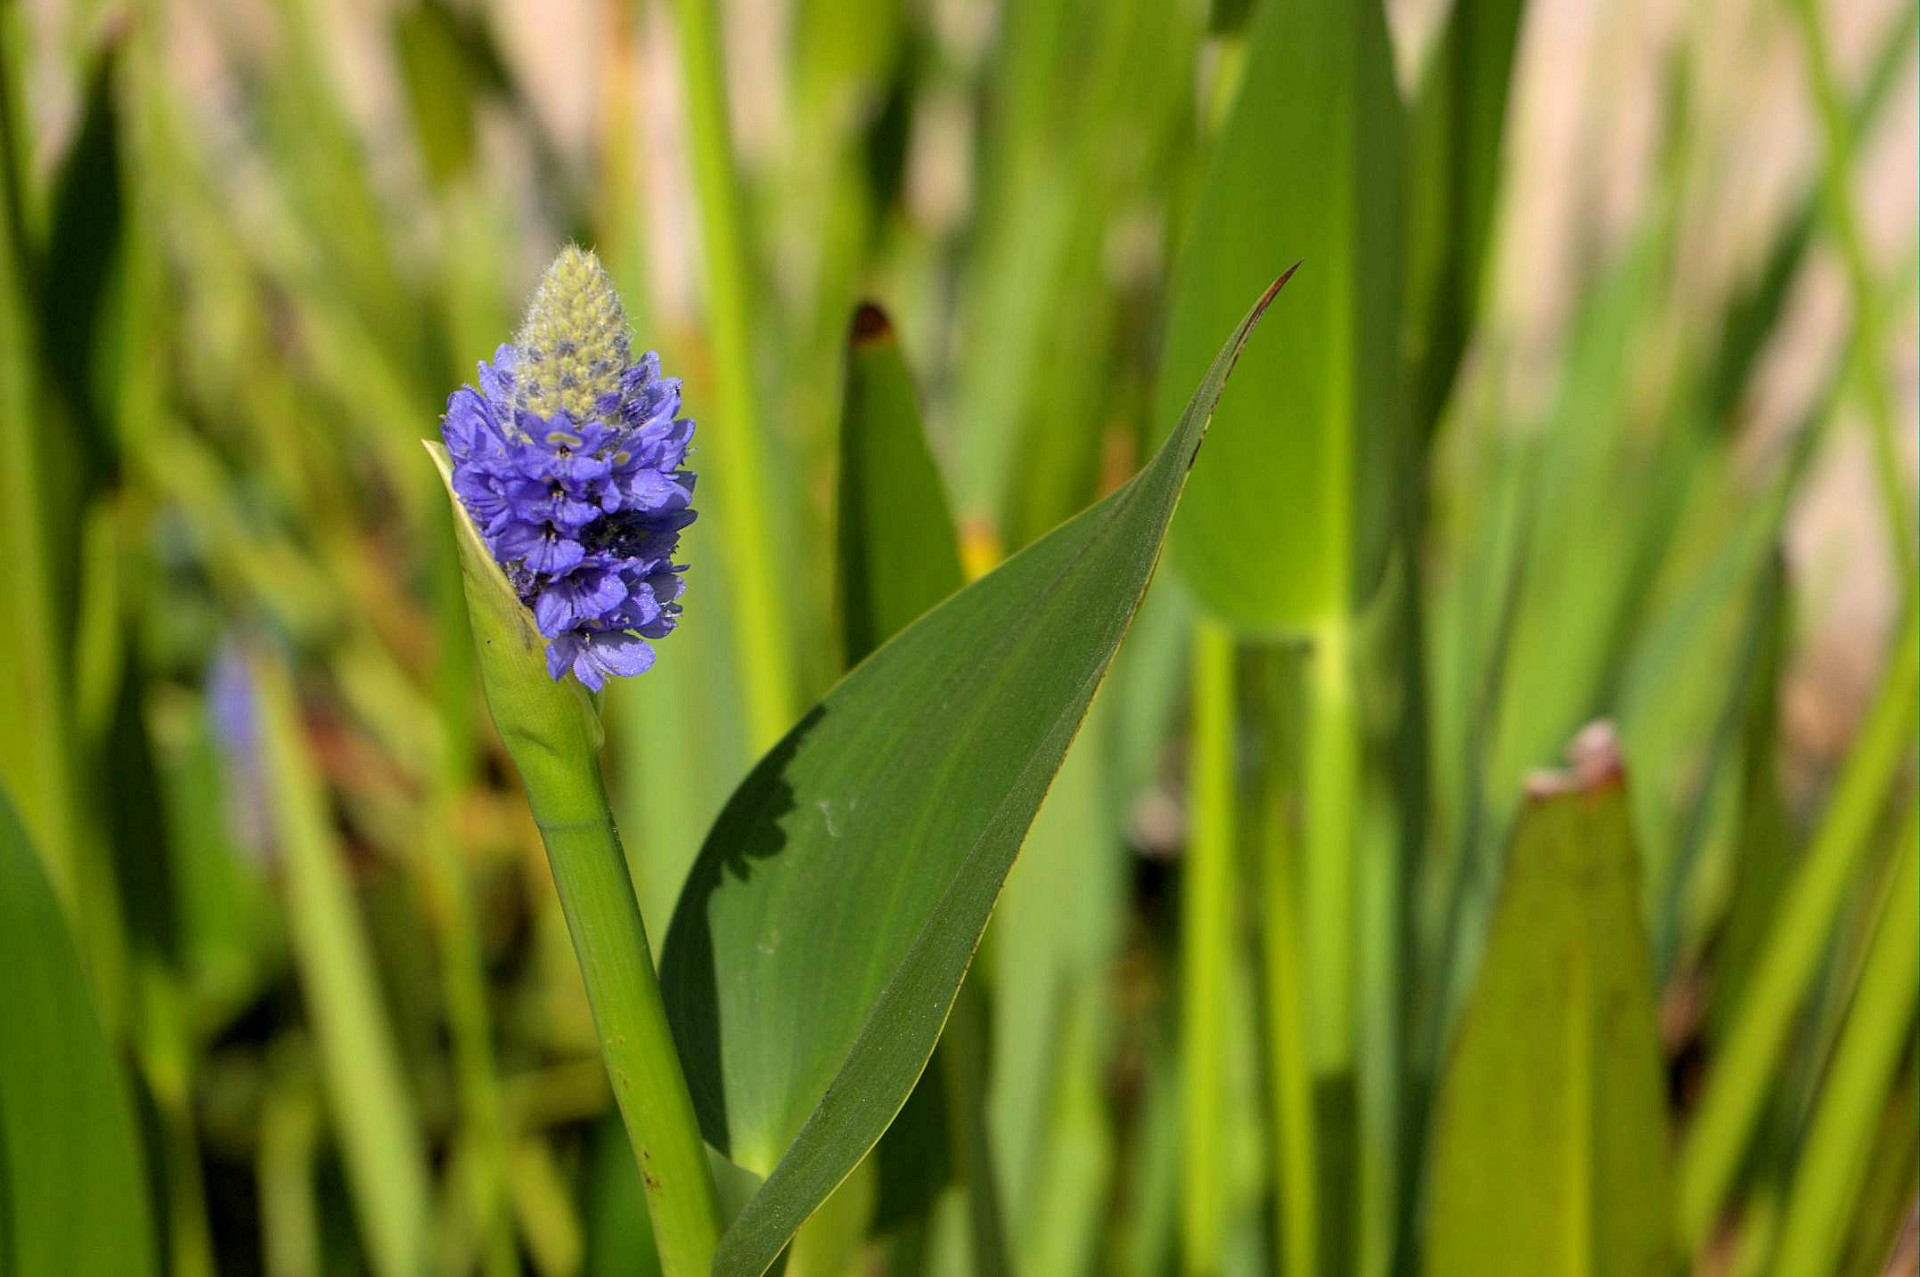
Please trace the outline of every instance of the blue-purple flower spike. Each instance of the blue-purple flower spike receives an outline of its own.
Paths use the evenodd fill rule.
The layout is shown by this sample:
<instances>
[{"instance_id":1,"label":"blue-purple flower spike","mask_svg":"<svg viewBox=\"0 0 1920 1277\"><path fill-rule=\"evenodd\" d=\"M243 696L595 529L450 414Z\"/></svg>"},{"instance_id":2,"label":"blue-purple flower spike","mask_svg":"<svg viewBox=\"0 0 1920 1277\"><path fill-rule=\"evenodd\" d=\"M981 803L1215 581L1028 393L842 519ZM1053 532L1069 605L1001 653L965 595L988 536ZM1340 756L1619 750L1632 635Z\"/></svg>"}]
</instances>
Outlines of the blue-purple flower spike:
<instances>
[{"instance_id":1,"label":"blue-purple flower spike","mask_svg":"<svg viewBox=\"0 0 1920 1277\"><path fill-rule=\"evenodd\" d=\"M650 640L664 637L677 623L684 565L673 562L680 531L696 518L691 505L695 476L683 468L694 426L679 416L680 380L661 376L657 354L634 359L624 313L610 278L593 253L569 245L544 274L516 340L478 368L478 390L466 385L451 395L441 424L458 497L548 643L547 665L555 681L571 673L597 692L609 676L642 674L655 660Z\"/></svg>"}]
</instances>

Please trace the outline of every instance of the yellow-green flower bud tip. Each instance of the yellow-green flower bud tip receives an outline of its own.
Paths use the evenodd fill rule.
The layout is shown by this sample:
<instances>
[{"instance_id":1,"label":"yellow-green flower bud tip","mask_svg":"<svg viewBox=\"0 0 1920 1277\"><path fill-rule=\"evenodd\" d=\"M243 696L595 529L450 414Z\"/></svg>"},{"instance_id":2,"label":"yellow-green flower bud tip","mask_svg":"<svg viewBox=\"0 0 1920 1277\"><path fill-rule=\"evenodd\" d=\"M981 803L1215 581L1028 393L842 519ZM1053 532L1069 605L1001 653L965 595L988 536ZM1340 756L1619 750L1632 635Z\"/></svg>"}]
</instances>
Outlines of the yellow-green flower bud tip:
<instances>
[{"instance_id":1,"label":"yellow-green flower bud tip","mask_svg":"<svg viewBox=\"0 0 1920 1277\"><path fill-rule=\"evenodd\" d=\"M623 308L612 280L593 252L568 244L544 272L515 341L519 351L517 406L547 419L564 410L576 423L603 417L608 396L618 399L623 371L629 363L630 335Z\"/></svg>"}]
</instances>

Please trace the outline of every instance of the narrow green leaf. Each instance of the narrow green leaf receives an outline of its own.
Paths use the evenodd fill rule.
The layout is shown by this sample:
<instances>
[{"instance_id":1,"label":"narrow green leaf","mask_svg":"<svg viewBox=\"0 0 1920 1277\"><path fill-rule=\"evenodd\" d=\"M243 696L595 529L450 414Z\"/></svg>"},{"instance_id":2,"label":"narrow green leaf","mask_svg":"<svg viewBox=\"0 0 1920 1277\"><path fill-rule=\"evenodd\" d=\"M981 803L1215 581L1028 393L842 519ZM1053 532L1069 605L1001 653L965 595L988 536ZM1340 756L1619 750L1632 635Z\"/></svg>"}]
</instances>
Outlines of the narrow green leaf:
<instances>
[{"instance_id":1,"label":"narrow green leaf","mask_svg":"<svg viewBox=\"0 0 1920 1277\"><path fill-rule=\"evenodd\" d=\"M135 1277L156 1272L153 1228L140 1141L122 1080L101 1028L77 950L11 801L0 791L0 970L5 971L6 1028L0 1032L0 1271L22 1275L59 1274L63 1277Z\"/></svg>"},{"instance_id":2,"label":"narrow green leaf","mask_svg":"<svg viewBox=\"0 0 1920 1277\"><path fill-rule=\"evenodd\" d=\"M939 475L925 439L911 381L890 321L880 308L867 303L855 314L848 340L845 400L839 442L838 501L839 604L848 667L858 663L887 639L961 586L963 577L951 515Z\"/></svg>"},{"instance_id":3,"label":"narrow green leaf","mask_svg":"<svg viewBox=\"0 0 1920 1277\"><path fill-rule=\"evenodd\" d=\"M719 1203L664 1010L650 945L600 772L601 724L594 703L577 679L553 680L545 667L545 640L452 490L452 464L445 446L427 441L425 447L440 473L455 512L463 579L483 690L496 727L524 784L527 802L543 843L582 977L603 1059L642 1174L662 1268L671 1277L691 1277L708 1269L720 1220Z\"/></svg>"},{"instance_id":4,"label":"narrow green leaf","mask_svg":"<svg viewBox=\"0 0 1920 1277\"><path fill-rule=\"evenodd\" d=\"M1872 845L1870 832L1913 741L1916 713L1920 713L1920 670L1914 659L1920 616L1910 610L1893 647L1873 709L1858 735L1817 830L1787 883L1739 1007L1731 1022L1680 1154L1679 1211L1682 1236L1696 1246L1706 1238L1733 1188L1788 1041L1840 919L1847 893Z\"/></svg>"},{"instance_id":5,"label":"narrow green leaf","mask_svg":"<svg viewBox=\"0 0 1920 1277\"><path fill-rule=\"evenodd\" d=\"M721 1241L715 1273L757 1275L773 1263L796 1229L866 1154L898 1111L927 1062L1020 843L1144 589L1190 465L1235 357L1282 281L1276 281L1241 323L1206 375L1168 443L1132 482L903 631L836 687L761 761L719 818L683 895L667 940L662 980L706 1137L741 1164L770 1176Z\"/></svg>"},{"instance_id":6,"label":"narrow green leaf","mask_svg":"<svg viewBox=\"0 0 1920 1277\"><path fill-rule=\"evenodd\" d=\"M1515 833L1484 959L1441 1087L1436 1113L1424 1272L1430 1277L1652 1277L1669 1271L1671 1225L1664 1094L1647 945L1640 918L1637 858L1617 755L1610 739L1582 756L1572 777L1535 781Z\"/></svg>"},{"instance_id":7,"label":"narrow green leaf","mask_svg":"<svg viewBox=\"0 0 1920 1277\"><path fill-rule=\"evenodd\" d=\"M1868 1162L1861 1154L1871 1143L1877 1121L1887 1109L1902 1056L1910 1049L1920 978L1920 914L1915 910L1920 888L1920 828L1912 811L1900 827L1898 867L1882 904L1880 920L1798 1164L1772 1271L1782 1277L1832 1273L1842 1253L1848 1225L1868 1174Z\"/></svg>"},{"instance_id":8,"label":"narrow green leaf","mask_svg":"<svg viewBox=\"0 0 1920 1277\"><path fill-rule=\"evenodd\" d=\"M1453 5L1409 108L1408 281L1416 423L1429 434L1436 426L1477 313L1498 193L1504 129L1524 0L1459 0Z\"/></svg>"},{"instance_id":9,"label":"narrow green leaf","mask_svg":"<svg viewBox=\"0 0 1920 1277\"><path fill-rule=\"evenodd\" d=\"M257 684L264 773L284 863L289 942L318 1053L321 1076L371 1270L380 1277L411 1277L425 1271L430 1252L428 1212L432 1198L426 1149L382 995L375 955L357 906L323 788L302 735L291 678L283 667L257 662L252 671Z\"/></svg>"}]
</instances>

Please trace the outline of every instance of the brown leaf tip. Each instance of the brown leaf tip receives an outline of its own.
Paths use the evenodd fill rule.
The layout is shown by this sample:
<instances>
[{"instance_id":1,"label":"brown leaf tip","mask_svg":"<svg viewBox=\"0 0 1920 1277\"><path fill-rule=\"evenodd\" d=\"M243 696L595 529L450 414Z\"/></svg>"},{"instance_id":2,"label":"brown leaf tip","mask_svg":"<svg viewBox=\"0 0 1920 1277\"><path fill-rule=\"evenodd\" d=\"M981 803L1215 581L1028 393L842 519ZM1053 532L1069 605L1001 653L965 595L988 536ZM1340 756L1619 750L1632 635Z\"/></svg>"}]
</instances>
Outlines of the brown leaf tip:
<instances>
[{"instance_id":1,"label":"brown leaf tip","mask_svg":"<svg viewBox=\"0 0 1920 1277\"><path fill-rule=\"evenodd\" d=\"M1532 773L1525 781L1525 792L1528 799L1540 800L1571 794L1595 795L1608 789L1623 786L1625 779L1625 764L1620 750L1617 730L1611 721L1603 719L1589 724L1576 735L1565 751L1568 765L1564 770L1543 770Z\"/></svg>"},{"instance_id":2,"label":"brown leaf tip","mask_svg":"<svg viewBox=\"0 0 1920 1277\"><path fill-rule=\"evenodd\" d=\"M869 301L860 303L853 317L849 335L850 343L856 346L869 346L892 339L893 333L892 325L886 313L879 305Z\"/></svg>"}]
</instances>

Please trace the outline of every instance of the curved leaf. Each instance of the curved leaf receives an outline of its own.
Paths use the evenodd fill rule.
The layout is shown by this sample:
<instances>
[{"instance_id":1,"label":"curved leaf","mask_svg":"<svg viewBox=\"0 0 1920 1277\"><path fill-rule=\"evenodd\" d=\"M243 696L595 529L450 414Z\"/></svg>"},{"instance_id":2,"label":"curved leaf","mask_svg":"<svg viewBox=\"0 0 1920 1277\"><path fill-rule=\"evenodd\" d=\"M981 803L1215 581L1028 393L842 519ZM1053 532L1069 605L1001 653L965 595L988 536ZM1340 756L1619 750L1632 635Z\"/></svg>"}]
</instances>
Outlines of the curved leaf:
<instances>
[{"instance_id":1,"label":"curved leaf","mask_svg":"<svg viewBox=\"0 0 1920 1277\"><path fill-rule=\"evenodd\" d=\"M1024 835L1144 590L1188 470L1235 357L1283 279L1265 293L1216 358L1166 445L1132 482L908 627L832 690L751 773L721 815L685 888L666 943L662 977L667 1003L706 1137L740 1163L769 1177L720 1242L715 1273L757 1275L773 1263L791 1235L879 1139L924 1069Z\"/></svg>"},{"instance_id":2,"label":"curved leaf","mask_svg":"<svg viewBox=\"0 0 1920 1277\"><path fill-rule=\"evenodd\" d=\"M10 801L0 793L0 971L5 971L5 1030L0 1032L0 1272L88 1277L134 1277L155 1272L152 1219L138 1137L126 1091L99 1023L81 963L57 903Z\"/></svg>"}]
</instances>

